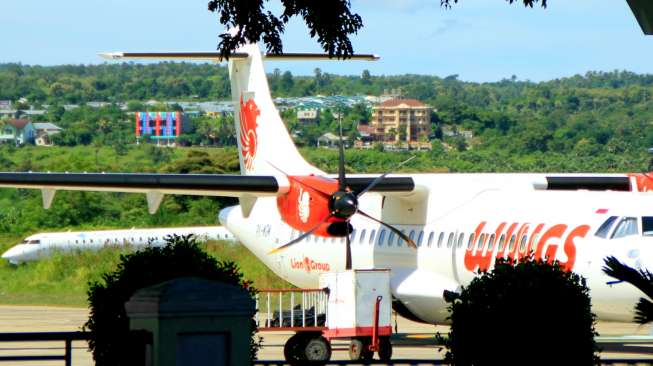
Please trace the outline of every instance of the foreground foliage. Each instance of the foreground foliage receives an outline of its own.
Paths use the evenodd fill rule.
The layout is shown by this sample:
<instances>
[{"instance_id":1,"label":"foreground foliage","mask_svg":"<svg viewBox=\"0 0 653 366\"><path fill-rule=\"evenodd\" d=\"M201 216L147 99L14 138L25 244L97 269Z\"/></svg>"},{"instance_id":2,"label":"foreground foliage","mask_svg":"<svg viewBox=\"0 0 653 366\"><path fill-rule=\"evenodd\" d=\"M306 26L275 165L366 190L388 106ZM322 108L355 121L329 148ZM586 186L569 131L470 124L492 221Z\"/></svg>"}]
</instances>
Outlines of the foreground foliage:
<instances>
[{"instance_id":1,"label":"foreground foliage","mask_svg":"<svg viewBox=\"0 0 653 366\"><path fill-rule=\"evenodd\" d=\"M253 297L257 291L243 277L235 262L217 260L201 250L192 236L174 236L168 238L166 247L150 247L138 252L121 256L121 260L116 270L103 275L102 280L91 284L88 293L90 316L84 327L92 334L89 346L97 366L110 366L129 365L134 356L135 349L131 341L128 318L125 312L124 303L139 289L180 277L197 277L221 282L246 288ZM256 328L252 319L252 333L251 348L255 359L257 346L253 338Z\"/></svg>"},{"instance_id":2,"label":"foreground foliage","mask_svg":"<svg viewBox=\"0 0 653 366\"><path fill-rule=\"evenodd\" d=\"M648 298L641 297L635 307L635 313L634 322L641 324L646 324L653 321L653 302L650 300L653 299L653 274L647 269L635 269L622 263L612 255L605 259L605 265L602 270L608 275L620 281L626 282L634 286L644 293Z\"/></svg>"},{"instance_id":3,"label":"foreground foliage","mask_svg":"<svg viewBox=\"0 0 653 366\"><path fill-rule=\"evenodd\" d=\"M571 272L565 272L559 265L530 259L516 264L500 258L492 271L482 273L458 294L448 293L452 324L447 343L450 350L446 357L455 365L558 365L593 365L597 360L594 338L597 334L594 328L595 316L591 311L589 291L584 278Z\"/></svg>"}]
</instances>

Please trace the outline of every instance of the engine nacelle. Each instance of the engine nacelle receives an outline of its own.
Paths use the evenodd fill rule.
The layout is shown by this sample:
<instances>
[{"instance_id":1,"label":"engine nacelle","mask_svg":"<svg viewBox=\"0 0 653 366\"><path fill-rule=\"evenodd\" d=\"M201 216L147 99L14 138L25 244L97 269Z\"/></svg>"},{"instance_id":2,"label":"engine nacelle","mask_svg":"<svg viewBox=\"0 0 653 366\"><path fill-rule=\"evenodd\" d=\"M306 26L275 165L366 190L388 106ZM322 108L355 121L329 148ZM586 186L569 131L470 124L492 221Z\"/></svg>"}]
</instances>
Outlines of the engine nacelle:
<instances>
[{"instance_id":1,"label":"engine nacelle","mask_svg":"<svg viewBox=\"0 0 653 366\"><path fill-rule=\"evenodd\" d=\"M344 220L336 218L331 218L326 221L323 221L331 215L330 205L331 197L331 193L337 191L338 187L337 182L323 177L315 176L289 176L288 178L290 185L288 193L277 198L277 207L283 221L295 229L301 232L306 232L311 230L318 225L321 225L314 233L314 235L327 237L336 236L346 236L346 228Z\"/></svg>"}]
</instances>

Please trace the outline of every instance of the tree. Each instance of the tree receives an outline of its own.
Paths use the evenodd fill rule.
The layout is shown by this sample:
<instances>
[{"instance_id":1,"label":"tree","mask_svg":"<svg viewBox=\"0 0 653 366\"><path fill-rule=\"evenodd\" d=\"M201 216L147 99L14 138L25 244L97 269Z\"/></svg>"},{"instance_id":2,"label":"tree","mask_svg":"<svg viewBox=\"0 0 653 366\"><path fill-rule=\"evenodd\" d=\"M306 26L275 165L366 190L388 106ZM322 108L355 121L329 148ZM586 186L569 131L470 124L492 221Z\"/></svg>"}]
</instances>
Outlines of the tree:
<instances>
[{"instance_id":1,"label":"tree","mask_svg":"<svg viewBox=\"0 0 653 366\"><path fill-rule=\"evenodd\" d=\"M246 288L253 297L256 291L248 281L244 280L236 264L229 261L218 261L200 249L196 240L191 235L168 237L166 247L148 247L138 252L121 256L121 260L115 271L104 275L101 282L90 283L88 293L90 312L89 319L83 327L91 333L89 346L97 366L111 366L132 365L139 349L133 343L133 334L129 329L129 321L123 305L137 290L180 277L199 277ZM249 342L254 360L258 347L253 338ZM252 319L252 336L256 333L256 327Z\"/></svg>"},{"instance_id":2,"label":"tree","mask_svg":"<svg viewBox=\"0 0 653 366\"><path fill-rule=\"evenodd\" d=\"M218 48L223 56L227 57L239 47L249 42L258 42L262 39L268 51L277 54L283 53L283 47L281 37L285 30L285 26L292 16L301 16L309 29L309 33L312 38L316 37L323 49L332 57L346 58L352 55L354 51L349 37L359 31L363 26L362 18L357 13L352 13L349 0L314 1L300 0L281 0L283 11L281 15L277 16L267 9L267 0L253 0L249 1L233 0L209 0L208 5L208 10L219 14L220 23L231 28L230 32L221 34ZM548 0L523 0L524 6L531 7L539 2L545 8ZM452 2L457 4L458 0L440 0L442 7L451 8ZM506 0L511 4L519 0Z\"/></svg>"},{"instance_id":3,"label":"tree","mask_svg":"<svg viewBox=\"0 0 653 366\"><path fill-rule=\"evenodd\" d=\"M370 70L365 69L362 71L361 78L362 83L367 85L371 84L371 75L369 71Z\"/></svg>"},{"instance_id":4,"label":"tree","mask_svg":"<svg viewBox=\"0 0 653 366\"><path fill-rule=\"evenodd\" d=\"M493 270L482 273L459 293L445 292L451 315L451 329L446 343L450 350L446 357L456 366L477 365L550 365L563 363L570 365L593 365L597 362L595 336L595 316L591 311L591 301L585 279L575 273L565 271L559 264L528 258L517 263L499 258ZM564 329L559 328L564 323Z\"/></svg>"},{"instance_id":5,"label":"tree","mask_svg":"<svg viewBox=\"0 0 653 366\"><path fill-rule=\"evenodd\" d=\"M653 303L650 299L653 299L653 274L645 269L636 270L622 263L612 256L604 259L605 265L602 270L608 275L620 281L626 282L634 286L643 292L648 298L648 299L641 297L635 307L635 315L634 322L641 324L646 324L653 321Z\"/></svg>"}]
</instances>

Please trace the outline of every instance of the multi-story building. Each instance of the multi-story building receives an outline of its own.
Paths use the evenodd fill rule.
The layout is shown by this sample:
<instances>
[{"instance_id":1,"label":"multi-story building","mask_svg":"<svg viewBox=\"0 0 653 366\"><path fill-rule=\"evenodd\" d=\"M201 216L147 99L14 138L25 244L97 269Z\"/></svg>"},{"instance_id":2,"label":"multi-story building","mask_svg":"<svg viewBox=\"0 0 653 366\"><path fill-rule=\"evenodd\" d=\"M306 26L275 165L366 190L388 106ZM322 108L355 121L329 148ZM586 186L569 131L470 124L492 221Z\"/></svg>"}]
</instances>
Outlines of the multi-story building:
<instances>
[{"instance_id":1,"label":"multi-story building","mask_svg":"<svg viewBox=\"0 0 653 366\"><path fill-rule=\"evenodd\" d=\"M405 142L411 147L416 147L421 148L421 144L428 148L428 137L430 130L430 120L432 109L431 107L415 99L391 99L373 107L372 116L370 123L376 141L386 143L397 144Z\"/></svg>"},{"instance_id":2,"label":"multi-story building","mask_svg":"<svg viewBox=\"0 0 653 366\"><path fill-rule=\"evenodd\" d=\"M174 144L177 138L184 132L190 130L190 123L182 112L135 112L135 132L137 140L142 139L149 139L159 144L169 145Z\"/></svg>"}]
</instances>

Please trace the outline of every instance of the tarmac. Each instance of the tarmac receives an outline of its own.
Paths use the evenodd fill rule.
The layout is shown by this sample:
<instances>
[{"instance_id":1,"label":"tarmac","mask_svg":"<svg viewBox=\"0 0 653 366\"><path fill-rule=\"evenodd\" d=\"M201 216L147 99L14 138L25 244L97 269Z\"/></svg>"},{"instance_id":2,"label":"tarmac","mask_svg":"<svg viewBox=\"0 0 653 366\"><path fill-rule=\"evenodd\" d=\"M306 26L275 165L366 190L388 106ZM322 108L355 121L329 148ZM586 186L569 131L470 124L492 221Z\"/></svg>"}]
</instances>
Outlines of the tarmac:
<instances>
[{"instance_id":1,"label":"tarmac","mask_svg":"<svg viewBox=\"0 0 653 366\"><path fill-rule=\"evenodd\" d=\"M10 306L0 305L0 333L15 332L36 332L79 331L88 318L88 310L83 308L75 308L40 306ZM398 334L393 337L394 350L392 359L441 359L445 352L434 345L434 334L438 332L445 335L449 327L420 324L398 317L397 322ZM42 342L34 343L12 342L10 343L0 343L0 356L35 355L50 355L63 354L63 342ZM262 332L258 335L263 337L262 348L259 352L259 360L282 360L284 341L294 333L287 332ZM597 329L602 337L617 336L648 336L650 328L632 323L598 322ZM73 342L73 354L72 365L77 366L93 366L92 355L88 352L86 342ZM333 346L333 360L348 360L347 348L348 343L343 341L334 341ZM20 362L20 366L61 365L63 361ZM637 356L633 354L611 354L601 354L602 358L619 358ZM653 353L653 345L647 344L643 348L650 347ZM653 357L652 353L646 357Z\"/></svg>"}]
</instances>

